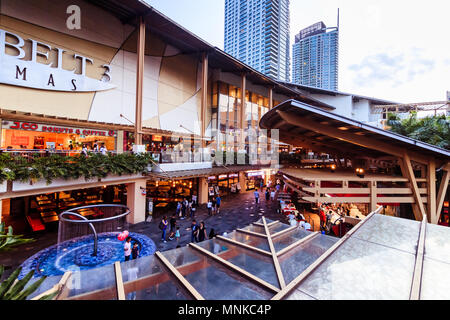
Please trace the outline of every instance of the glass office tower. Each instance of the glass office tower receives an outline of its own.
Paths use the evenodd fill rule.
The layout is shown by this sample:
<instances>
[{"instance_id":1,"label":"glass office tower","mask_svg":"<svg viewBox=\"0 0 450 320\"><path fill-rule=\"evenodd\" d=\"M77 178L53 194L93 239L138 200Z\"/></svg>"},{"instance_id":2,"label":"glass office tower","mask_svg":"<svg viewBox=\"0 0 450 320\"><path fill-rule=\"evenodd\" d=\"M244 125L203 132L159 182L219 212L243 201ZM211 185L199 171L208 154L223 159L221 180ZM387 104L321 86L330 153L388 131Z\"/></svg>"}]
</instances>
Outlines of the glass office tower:
<instances>
[{"instance_id":1,"label":"glass office tower","mask_svg":"<svg viewBox=\"0 0 450 320\"><path fill-rule=\"evenodd\" d=\"M338 90L338 60L339 28L327 28L322 21L300 31L295 37L295 42L293 46L293 82L298 84L336 91Z\"/></svg>"},{"instance_id":2,"label":"glass office tower","mask_svg":"<svg viewBox=\"0 0 450 320\"><path fill-rule=\"evenodd\" d=\"M225 0L225 14L224 51L235 57L258 71L277 80L286 81L290 81L289 6L289 0Z\"/></svg>"}]
</instances>

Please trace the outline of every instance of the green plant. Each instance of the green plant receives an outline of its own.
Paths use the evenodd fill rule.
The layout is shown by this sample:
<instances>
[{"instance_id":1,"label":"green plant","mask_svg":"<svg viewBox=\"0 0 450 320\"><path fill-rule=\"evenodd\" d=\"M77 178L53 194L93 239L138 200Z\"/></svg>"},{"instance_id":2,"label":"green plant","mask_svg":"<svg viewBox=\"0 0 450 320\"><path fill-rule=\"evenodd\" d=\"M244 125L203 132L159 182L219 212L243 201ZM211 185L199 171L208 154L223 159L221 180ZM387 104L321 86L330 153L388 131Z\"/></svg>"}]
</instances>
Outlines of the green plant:
<instances>
[{"instance_id":1,"label":"green plant","mask_svg":"<svg viewBox=\"0 0 450 320\"><path fill-rule=\"evenodd\" d=\"M3 222L1 223L0 224L0 251L9 249L12 247L22 244L32 242L35 240L33 239L28 239L22 238L22 235L14 235L12 225L5 229L5 223Z\"/></svg>"},{"instance_id":2,"label":"green plant","mask_svg":"<svg viewBox=\"0 0 450 320\"><path fill-rule=\"evenodd\" d=\"M36 155L29 159L5 153L0 153L0 183L6 180L10 181L33 182L45 179L48 185L54 180L61 178L66 180L71 179L77 179L83 176L85 179L98 178L103 178L110 174L122 175L123 174L130 174L145 173L149 164L152 159L151 155L147 153L141 154L133 154L129 153L104 155L96 153L94 154L90 153L88 157L82 155L76 156L63 156L54 154L44 157L40 157Z\"/></svg>"},{"instance_id":3,"label":"green plant","mask_svg":"<svg viewBox=\"0 0 450 320\"><path fill-rule=\"evenodd\" d=\"M30 295L37 290L42 283L47 278L45 276L39 279L30 285L26 288L25 288L28 283L31 279L34 273L34 270L31 271L21 279L17 280L22 268L19 267L6 279L0 283L0 300L25 300ZM56 292L42 297L38 300L50 300L54 298L59 292ZM4 266L0 266L0 279L2 278L4 271Z\"/></svg>"},{"instance_id":4,"label":"green plant","mask_svg":"<svg viewBox=\"0 0 450 320\"><path fill-rule=\"evenodd\" d=\"M450 149L450 118L443 115L429 116L422 118L418 118L416 112L411 112L409 118L402 119L396 114L388 113L387 122L388 129L399 134L446 149Z\"/></svg>"}]
</instances>

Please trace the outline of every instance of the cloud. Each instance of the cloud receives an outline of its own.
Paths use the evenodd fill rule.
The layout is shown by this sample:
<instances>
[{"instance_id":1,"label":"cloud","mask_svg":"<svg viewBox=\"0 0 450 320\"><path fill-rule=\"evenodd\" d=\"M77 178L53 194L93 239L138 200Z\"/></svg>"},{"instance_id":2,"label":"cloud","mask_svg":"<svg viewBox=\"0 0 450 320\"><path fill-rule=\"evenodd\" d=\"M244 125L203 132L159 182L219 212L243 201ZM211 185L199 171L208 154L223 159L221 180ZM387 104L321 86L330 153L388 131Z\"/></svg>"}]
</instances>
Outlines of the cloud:
<instances>
[{"instance_id":1,"label":"cloud","mask_svg":"<svg viewBox=\"0 0 450 320\"><path fill-rule=\"evenodd\" d=\"M350 65L348 69L355 85L359 87L371 87L381 83L392 87L397 87L405 83L410 82L422 75L433 71L436 65L435 61L424 56L423 50L418 48L412 48L406 53L401 53L387 52L377 53L364 57L360 63Z\"/></svg>"}]
</instances>

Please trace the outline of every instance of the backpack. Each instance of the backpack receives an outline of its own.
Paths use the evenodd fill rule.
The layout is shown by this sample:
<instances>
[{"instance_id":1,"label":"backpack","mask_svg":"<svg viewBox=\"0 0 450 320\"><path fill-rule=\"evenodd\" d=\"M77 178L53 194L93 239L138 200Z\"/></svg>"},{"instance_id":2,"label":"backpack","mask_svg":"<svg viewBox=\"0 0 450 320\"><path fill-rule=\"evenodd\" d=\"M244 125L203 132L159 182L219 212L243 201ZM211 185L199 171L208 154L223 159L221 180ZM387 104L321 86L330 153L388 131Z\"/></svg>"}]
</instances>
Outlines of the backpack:
<instances>
[{"instance_id":1,"label":"backpack","mask_svg":"<svg viewBox=\"0 0 450 320\"><path fill-rule=\"evenodd\" d=\"M162 230L163 230L165 225L163 225L165 224L161 221L159 225L159 229Z\"/></svg>"}]
</instances>

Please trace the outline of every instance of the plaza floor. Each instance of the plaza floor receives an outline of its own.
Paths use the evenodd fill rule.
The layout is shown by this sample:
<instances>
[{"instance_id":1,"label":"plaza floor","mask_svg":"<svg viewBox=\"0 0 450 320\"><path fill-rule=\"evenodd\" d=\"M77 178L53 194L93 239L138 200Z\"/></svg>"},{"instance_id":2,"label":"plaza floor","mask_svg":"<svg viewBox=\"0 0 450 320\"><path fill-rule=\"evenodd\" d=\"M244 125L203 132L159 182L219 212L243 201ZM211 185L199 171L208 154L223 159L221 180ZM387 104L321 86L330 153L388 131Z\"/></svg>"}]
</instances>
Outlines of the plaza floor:
<instances>
[{"instance_id":1,"label":"plaza floor","mask_svg":"<svg viewBox=\"0 0 450 320\"><path fill-rule=\"evenodd\" d=\"M259 205L255 206L253 191L223 196L220 213L213 216L208 216L207 210L205 205L200 206L197 211L195 219L199 225L202 220L205 224L208 236L212 227L216 234L220 234L244 227L260 219L263 215L267 218L273 220L278 220L286 223L288 222L284 215L277 213L277 205L276 201L267 201L261 197ZM57 231L40 234L27 235L33 237L36 241L32 243L26 244L0 254L0 265L4 265L7 267L6 274L10 273L29 257L37 252L57 243ZM177 218L177 223L180 228L181 237L178 244L175 240L164 243L161 238L162 233L158 226L162 218L157 218L150 222L144 222L133 225L129 227L129 231L134 232L141 233L151 238L156 243L156 250L160 251L164 251L176 248L177 245L184 246L188 244L191 240L191 228L192 218L187 218L183 220ZM315 215L308 215L307 217L316 232L318 224L314 222L319 217ZM169 219L172 212L168 213Z\"/></svg>"}]
</instances>

